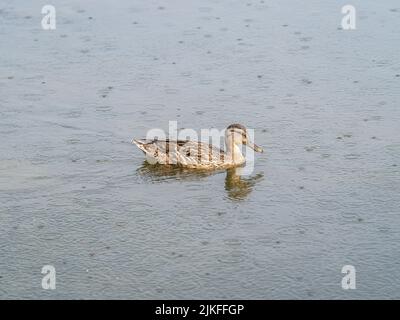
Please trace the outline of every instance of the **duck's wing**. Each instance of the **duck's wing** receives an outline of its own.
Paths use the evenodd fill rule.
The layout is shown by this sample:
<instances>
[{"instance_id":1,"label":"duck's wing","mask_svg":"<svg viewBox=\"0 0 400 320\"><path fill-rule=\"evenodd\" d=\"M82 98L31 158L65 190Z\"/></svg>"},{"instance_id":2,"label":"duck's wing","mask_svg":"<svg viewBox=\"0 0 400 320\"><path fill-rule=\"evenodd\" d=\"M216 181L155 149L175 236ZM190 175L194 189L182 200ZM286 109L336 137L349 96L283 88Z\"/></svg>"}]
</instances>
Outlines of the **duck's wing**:
<instances>
[{"instance_id":1,"label":"duck's wing","mask_svg":"<svg viewBox=\"0 0 400 320\"><path fill-rule=\"evenodd\" d=\"M223 164L225 155L224 151L210 144L201 142L186 141L186 143L178 144L179 158L180 162L186 165L197 167L215 166L219 166Z\"/></svg>"},{"instance_id":2,"label":"duck's wing","mask_svg":"<svg viewBox=\"0 0 400 320\"><path fill-rule=\"evenodd\" d=\"M224 152L218 148L206 143L181 140L176 141L174 140L161 140L141 139L131 141L136 144L146 155L151 162L157 162L161 164L174 164L193 167L202 166L217 166L224 162Z\"/></svg>"}]
</instances>

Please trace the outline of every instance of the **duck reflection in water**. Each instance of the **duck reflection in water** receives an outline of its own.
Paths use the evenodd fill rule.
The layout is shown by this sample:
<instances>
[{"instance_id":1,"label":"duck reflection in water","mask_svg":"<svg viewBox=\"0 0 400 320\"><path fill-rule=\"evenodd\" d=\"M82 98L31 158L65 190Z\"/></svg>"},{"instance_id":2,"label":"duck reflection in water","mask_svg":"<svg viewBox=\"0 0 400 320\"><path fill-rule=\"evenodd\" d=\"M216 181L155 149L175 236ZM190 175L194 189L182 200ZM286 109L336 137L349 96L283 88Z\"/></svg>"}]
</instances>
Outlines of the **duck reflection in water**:
<instances>
[{"instance_id":1,"label":"duck reflection in water","mask_svg":"<svg viewBox=\"0 0 400 320\"><path fill-rule=\"evenodd\" d=\"M225 183L225 189L227 193L229 198L233 200L242 200L246 198L250 194L252 190L254 185L259 181L263 179L263 173L258 173L252 176L246 177L240 175L241 167L232 168L227 170L226 174Z\"/></svg>"},{"instance_id":2,"label":"duck reflection in water","mask_svg":"<svg viewBox=\"0 0 400 320\"><path fill-rule=\"evenodd\" d=\"M244 200L251 192L255 184L262 180L264 175L263 173L258 173L252 176L242 176L241 173L242 168L240 167L231 168L224 170L216 170L212 171L208 170L191 169L179 167L180 166L151 164L146 161L145 160L141 167L137 169L138 174L142 177L152 182L165 182L174 180L177 181L196 181L216 174L220 174L224 171L226 171L225 184L225 188L228 198L232 200Z\"/></svg>"}]
</instances>

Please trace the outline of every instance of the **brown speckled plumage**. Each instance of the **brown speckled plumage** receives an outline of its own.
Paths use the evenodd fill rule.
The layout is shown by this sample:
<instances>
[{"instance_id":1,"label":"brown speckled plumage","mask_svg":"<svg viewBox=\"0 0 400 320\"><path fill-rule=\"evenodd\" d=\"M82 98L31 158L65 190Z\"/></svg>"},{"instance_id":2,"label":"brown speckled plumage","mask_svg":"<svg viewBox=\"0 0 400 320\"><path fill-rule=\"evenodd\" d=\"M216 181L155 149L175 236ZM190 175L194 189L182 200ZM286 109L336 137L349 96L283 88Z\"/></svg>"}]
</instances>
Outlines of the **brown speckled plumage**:
<instances>
[{"instance_id":1,"label":"brown speckled plumage","mask_svg":"<svg viewBox=\"0 0 400 320\"><path fill-rule=\"evenodd\" d=\"M204 168L208 167L213 168L224 166L230 166L223 161L224 157L224 151L211 145L202 142L184 141L177 141L140 139L132 141L148 156L152 155L156 163L163 164L178 165L195 168L200 167Z\"/></svg>"},{"instance_id":2,"label":"brown speckled plumage","mask_svg":"<svg viewBox=\"0 0 400 320\"><path fill-rule=\"evenodd\" d=\"M146 155L147 159L150 163L157 163L167 165L176 165L189 168L208 169L225 168L240 165L244 163L245 159L242 155L238 145L247 144L247 132L245 126L238 124L232 124L226 128L225 141L227 152L207 143L184 140L175 140L141 139L131 141L138 146ZM252 146L255 147L262 149L254 145Z\"/></svg>"}]
</instances>

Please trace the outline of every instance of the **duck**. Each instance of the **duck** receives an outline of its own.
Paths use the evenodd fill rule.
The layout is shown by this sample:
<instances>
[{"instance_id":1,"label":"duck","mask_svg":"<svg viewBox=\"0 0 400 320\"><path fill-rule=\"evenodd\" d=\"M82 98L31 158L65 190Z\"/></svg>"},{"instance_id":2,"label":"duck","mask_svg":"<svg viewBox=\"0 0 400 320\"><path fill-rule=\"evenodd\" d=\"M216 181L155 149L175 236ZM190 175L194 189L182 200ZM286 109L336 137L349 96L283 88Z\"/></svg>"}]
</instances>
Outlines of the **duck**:
<instances>
[{"instance_id":1,"label":"duck","mask_svg":"<svg viewBox=\"0 0 400 320\"><path fill-rule=\"evenodd\" d=\"M225 139L225 151L211 144L203 142L186 140L173 140L167 139L163 140L153 139L133 139L132 142L145 154L147 162L151 164L170 165L178 166L190 169L215 169L230 168L244 165L246 160L241 151L241 146L245 145L257 152L263 152L263 149L252 142L249 137L247 129L243 125L235 123L228 126L225 130L224 141Z\"/></svg>"}]
</instances>

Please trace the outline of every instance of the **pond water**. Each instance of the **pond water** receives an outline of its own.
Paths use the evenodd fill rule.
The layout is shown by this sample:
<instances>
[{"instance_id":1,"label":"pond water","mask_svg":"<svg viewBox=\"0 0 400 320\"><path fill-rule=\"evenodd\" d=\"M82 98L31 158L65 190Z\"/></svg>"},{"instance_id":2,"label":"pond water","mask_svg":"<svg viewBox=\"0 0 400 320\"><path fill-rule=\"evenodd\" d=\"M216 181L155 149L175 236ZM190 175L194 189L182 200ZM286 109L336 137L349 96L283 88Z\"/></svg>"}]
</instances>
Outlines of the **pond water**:
<instances>
[{"instance_id":1,"label":"pond water","mask_svg":"<svg viewBox=\"0 0 400 320\"><path fill-rule=\"evenodd\" d=\"M194 1L51 1L57 11L57 30L41 30L41 1L3 1L0 8L0 39L2 44L0 64L0 298L107 299L317 299L400 298L400 198L400 60L399 56L400 5L397 0L375 1L351 1L357 10L357 30L341 30L343 1L228 1L216 0ZM178 128L224 128L230 124L239 122L254 130L256 143L264 148L264 154L255 154L255 169L250 177L239 178L233 170L204 173L152 167L145 163L143 155L130 141L142 137L152 128L168 129L168 121L178 121ZM57 290L43 290L41 269L45 264L56 267ZM357 290L342 290L343 265L352 265L356 268Z\"/></svg>"}]
</instances>

